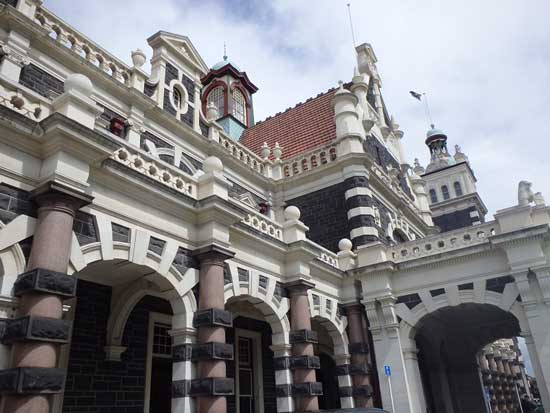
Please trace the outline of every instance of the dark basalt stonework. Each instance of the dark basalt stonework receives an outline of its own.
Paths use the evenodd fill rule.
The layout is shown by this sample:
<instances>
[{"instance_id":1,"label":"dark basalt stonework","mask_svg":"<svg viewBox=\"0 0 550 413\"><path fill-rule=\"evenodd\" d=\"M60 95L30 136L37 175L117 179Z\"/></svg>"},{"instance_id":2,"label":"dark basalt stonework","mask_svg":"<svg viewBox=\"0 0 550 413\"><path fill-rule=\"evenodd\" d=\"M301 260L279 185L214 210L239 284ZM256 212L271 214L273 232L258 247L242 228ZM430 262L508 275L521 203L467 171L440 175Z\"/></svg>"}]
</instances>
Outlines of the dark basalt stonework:
<instances>
[{"instance_id":1,"label":"dark basalt stonework","mask_svg":"<svg viewBox=\"0 0 550 413\"><path fill-rule=\"evenodd\" d=\"M200 129L201 129L201 133L204 137L208 137L208 134L209 126L201 119L199 123Z\"/></svg>"},{"instance_id":2,"label":"dark basalt stonework","mask_svg":"<svg viewBox=\"0 0 550 413\"><path fill-rule=\"evenodd\" d=\"M396 169L401 170L401 167L399 163L391 154L387 148L376 138L369 135L363 143L363 147L366 153L370 155L378 165L385 169L390 165ZM404 174L400 173L398 176L400 187L408 196L412 200L414 198L408 185Z\"/></svg>"},{"instance_id":3,"label":"dark basalt stonework","mask_svg":"<svg viewBox=\"0 0 550 413\"><path fill-rule=\"evenodd\" d=\"M149 243L148 250L153 252L160 256L162 255L162 252L166 243L166 241L154 237L150 237Z\"/></svg>"},{"instance_id":4,"label":"dark basalt stonework","mask_svg":"<svg viewBox=\"0 0 550 413\"><path fill-rule=\"evenodd\" d=\"M154 143L157 148L165 148L174 149L174 146L155 135L147 131L144 131L140 136L140 145L141 149L145 150L147 149L145 144L146 140L148 140Z\"/></svg>"},{"instance_id":5,"label":"dark basalt stonework","mask_svg":"<svg viewBox=\"0 0 550 413\"><path fill-rule=\"evenodd\" d=\"M3 223L7 224L20 215L26 215L36 217L36 206L30 201L28 192L2 183L0 186L0 219Z\"/></svg>"},{"instance_id":6,"label":"dark basalt stonework","mask_svg":"<svg viewBox=\"0 0 550 413\"><path fill-rule=\"evenodd\" d=\"M223 327L228 327L228 328L233 326L233 320L232 313L228 311L219 309L208 309L195 312L193 319L193 325L195 328L202 327L212 327L216 326Z\"/></svg>"},{"instance_id":7,"label":"dark basalt stonework","mask_svg":"<svg viewBox=\"0 0 550 413\"><path fill-rule=\"evenodd\" d=\"M354 397L370 397L373 395L373 391L372 386L368 385L363 385L359 386L353 386L352 389L352 393Z\"/></svg>"},{"instance_id":8,"label":"dark basalt stonework","mask_svg":"<svg viewBox=\"0 0 550 413\"><path fill-rule=\"evenodd\" d=\"M81 246L96 242L100 241L99 240L96 221L95 220L95 216L81 211L77 211L74 220L73 225L73 229Z\"/></svg>"},{"instance_id":9,"label":"dark basalt stonework","mask_svg":"<svg viewBox=\"0 0 550 413\"><path fill-rule=\"evenodd\" d=\"M178 69L176 67L169 63L167 63L166 66L165 77L165 81L166 85L170 85L170 84L173 80L177 80L179 77L178 73Z\"/></svg>"},{"instance_id":10,"label":"dark basalt stonework","mask_svg":"<svg viewBox=\"0 0 550 413\"><path fill-rule=\"evenodd\" d=\"M503 277L499 277L486 280L486 290L491 291L502 294L504 291L506 284L515 282L512 276L501 276Z\"/></svg>"},{"instance_id":11,"label":"dark basalt stonework","mask_svg":"<svg viewBox=\"0 0 550 413\"><path fill-rule=\"evenodd\" d=\"M195 257L192 256L192 251L183 247L179 247L175 257L172 264L180 273L183 276L187 270L187 269L192 268L197 269L199 268L199 264Z\"/></svg>"},{"instance_id":12,"label":"dark basalt stonework","mask_svg":"<svg viewBox=\"0 0 550 413\"><path fill-rule=\"evenodd\" d=\"M438 226L442 232L452 231L453 230L468 227L472 225L474 221L481 220L477 217L471 218L469 213L478 210L473 206L466 209L439 216L433 218L434 225Z\"/></svg>"},{"instance_id":13,"label":"dark basalt stonework","mask_svg":"<svg viewBox=\"0 0 550 413\"><path fill-rule=\"evenodd\" d=\"M336 368L336 374L339 376L344 376L349 374L350 370L350 364L344 364L342 365L337 365Z\"/></svg>"},{"instance_id":14,"label":"dark basalt stonework","mask_svg":"<svg viewBox=\"0 0 550 413\"><path fill-rule=\"evenodd\" d=\"M157 85L152 85L147 82L145 82L144 89L144 94L149 97L153 96L154 93L156 89Z\"/></svg>"},{"instance_id":15,"label":"dark basalt stonework","mask_svg":"<svg viewBox=\"0 0 550 413\"><path fill-rule=\"evenodd\" d=\"M345 202L345 193L346 187L342 184L338 184L295 198L286 201L286 204L295 206L299 208L301 212L301 216L300 220L309 227L308 238L328 249L334 252L338 252L338 242L343 238L349 238L350 230L348 224L347 209Z\"/></svg>"},{"instance_id":16,"label":"dark basalt stonework","mask_svg":"<svg viewBox=\"0 0 550 413\"><path fill-rule=\"evenodd\" d=\"M352 354L368 354L369 352L369 348L368 343L351 343L348 345L349 353Z\"/></svg>"},{"instance_id":17,"label":"dark basalt stonework","mask_svg":"<svg viewBox=\"0 0 550 413\"><path fill-rule=\"evenodd\" d=\"M192 128L194 127L194 108L190 106L188 106L186 113L182 114L180 118L181 121L186 124Z\"/></svg>"},{"instance_id":18,"label":"dark basalt stonework","mask_svg":"<svg viewBox=\"0 0 550 413\"><path fill-rule=\"evenodd\" d=\"M16 341L38 341L62 343L68 342L71 325L71 321L35 316L26 316L18 318L7 320L6 327L2 339L3 343L12 343Z\"/></svg>"},{"instance_id":19,"label":"dark basalt stonework","mask_svg":"<svg viewBox=\"0 0 550 413\"><path fill-rule=\"evenodd\" d=\"M66 274L37 268L20 275L14 284L14 296L20 296L27 293L34 293L36 292L57 295L68 298L73 298L76 292L77 279Z\"/></svg>"},{"instance_id":20,"label":"dark basalt stonework","mask_svg":"<svg viewBox=\"0 0 550 413\"><path fill-rule=\"evenodd\" d=\"M192 361L207 360L233 360L234 356L234 352L233 345L231 344L215 342L208 342L210 343L197 344L192 347Z\"/></svg>"},{"instance_id":21,"label":"dark basalt stonework","mask_svg":"<svg viewBox=\"0 0 550 413\"><path fill-rule=\"evenodd\" d=\"M106 334L111 302L111 287L90 282L78 280L77 301L70 350L67 379L64 395L63 413L108 413L113 412L126 413L143 412L144 408L145 377L149 315L150 311L167 314L172 314L170 303L159 298L146 296L135 306L128 318L124 331L121 345L127 347L120 360L116 362L106 360L104 349L106 345Z\"/></svg>"},{"instance_id":22,"label":"dark basalt stonework","mask_svg":"<svg viewBox=\"0 0 550 413\"><path fill-rule=\"evenodd\" d=\"M414 308L417 305L422 301L420 297L417 293L413 293L413 294L404 295L397 298L396 304L403 303L410 309Z\"/></svg>"},{"instance_id":23,"label":"dark basalt stonework","mask_svg":"<svg viewBox=\"0 0 550 413\"><path fill-rule=\"evenodd\" d=\"M170 114L175 116L177 113L176 109L175 109L170 100L170 90L166 89L164 89L163 109Z\"/></svg>"},{"instance_id":24,"label":"dark basalt stonework","mask_svg":"<svg viewBox=\"0 0 550 413\"><path fill-rule=\"evenodd\" d=\"M302 329L304 330L291 330L289 334L289 340L290 344L296 344L307 343L318 344L318 335L316 331L312 330Z\"/></svg>"},{"instance_id":25,"label":"dark basalt stonework","mask_svg":"<svg viewBox=\"0 0 550 413\"><path fill-rule=\"evenodd\" d=\"M0 0L0 4L1 3L15 7L17 6L18 0Z\"/></svg>"},{"instance_id":26,"label":"dark basalt stonework","mask_svg":"<svg viewBox=\"0 0 550 413\"><path fill-rule=\"evenodd\" d=\"M173 363L179 362L190 361L192 358L193 344L187 343L188 344L176 345L178 346L173 346L172 351Z\"/></svg>"},{"instance_id":27,"label":"dark basalt stonework","mask_svg":"<svg viewBox=\"0 0 550 413\"><path fill-rule=\"evenodd\" d=\"M189 393L192 397L205 396L228 396L234 394L234 380L231 378L204 378L202 379L196 379L192 380L190 386Z\"/></svg>"},{"instance_id":28,"label":"dark basalt stonework","mask_svg":"<svg viewBox=\"0 0 550 413\"><path fill-rule=\"evenodd\" d=\"M292 384L291 387L292 391L292 395L296 397L313 396L318 396L323 395L322 383L318 382L312 382L308 383L304 383Z\"/></svg>"},{"instance_id":29,"label":"dark basalt stonework","mask_svg":"<svg viewBox=\"0 0 550 413\"><path fill-rule=\"evenodd\" d=\"M23 67L20 74L19 83L45 97L49 97L52 92L59 95L63 93L64 89L64 81L58 79L33 64L30 64Z\"/></svg>"},{"instance_id":30,"label":"dark basalt stonework","mask_svg":"<svg viewBox=\"0 0 550 413\"><path fill-rule=\"evenodd\" d=\"M189 392L191 385L191 381L189 380L178 380L172 382L172 398L180 398L189 396Z\"/></svg>"},{"instance_id":31,"label":"dark basalt stonework","mask_svg":"<svg viewBox=\"0 0 550 413\"><path fill-rule=\"evenodd\" d=\"M366 363L361 363L363 364L354 364L350 365L349 374L351 375L362 376L369 375L372 371L371 367Z\"/></svg>"},{"instance_id":32,"label":"dark basalt stonework","mask_svg":"<svg viewBox=\"0 0 550 413\"><path fill-rule=\"evenodd\" d=\"M317 356L294 356L289 358L289 365L290 369L320 369L320 358Z\"/></svg>"},{"instance_id":33,"label":"dark basalt stonework","mask_svg":"<svg viewBox=\"0 0 550 413\"><path fill-rule=\"evenodd\" d=\"M340 397L352 397L353 395L353 389L351 386L348 386L344 387L339 387L339 393Z\"/></svg>"},{"instance_id":34,"label":"dark basalt stonework","mask_svg":"<svg viewBox=\"0 0 550 413\"><path fill-rule=\"evenodd\" d=\"M112 235L113 241L118 242L129 243L130 241L130 229L121 225L114 223L112 223Z\"/></svg>"},{"instance_id":35,"label":"dark basalt stonework","mask_svg":"<svg viewBox=\"0 0 550 413\"><path fill-rule=\"evenodd\" d=\"M232 187L230 187L228 191L228 195L233 198L237 199L242 195L246 193L250 193L257 205L261 203L266 201L265 199L257 195L251 191L235 182L230 180L231 184L232 182Z\"/></svg>"},{"instance_id":36,"label":"dark basalt stonework","mask_svg":"<svg viewBox=\"0 0 550 413\"><path fill-rule=\"evenodd\" d=\"M0 370L0 393L6 393L29 394L51 394L63 392L65 377L65 370L57 368L47 368L23 367L4 370Z\"/></svg>"}]
</instances>

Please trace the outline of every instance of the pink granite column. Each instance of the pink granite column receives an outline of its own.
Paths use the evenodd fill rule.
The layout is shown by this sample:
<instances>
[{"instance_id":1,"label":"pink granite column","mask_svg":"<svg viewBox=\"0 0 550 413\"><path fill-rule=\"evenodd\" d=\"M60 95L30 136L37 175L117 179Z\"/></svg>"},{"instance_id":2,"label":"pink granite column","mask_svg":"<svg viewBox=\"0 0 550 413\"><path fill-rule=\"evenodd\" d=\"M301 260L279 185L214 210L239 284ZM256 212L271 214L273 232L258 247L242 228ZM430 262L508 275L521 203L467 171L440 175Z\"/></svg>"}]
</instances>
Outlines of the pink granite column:
<instances>
[{"instance_id":1,"label":"pink granite column","mask_svg":"<svg viewBox=\"0 0 550 413\"><path fill-rule=\"evenodd\" d=\"M191 395L197 395L197 413L227 413L226 396L234 393L232 379L226 379L226 360L233 357L233 352L227 350L225 328L232 326L231 314L225 311L224 288L224 261L234 256L233 252L216 246L210 246L194 252L195 257L200 261L199 294L198 312L196 313L194 322L197 327L197 348L201 354L207 353L206 356L199 356L197 369L198 379L193 381L191 387ZM223 353L230 353L226 358Z\"/></svg>"},{"instance_id":2,"label":"pink granite column","mask_svg":"<svg viewBox=\"0 0 550 413\"><path fill-rule=\"evenodd\" d=\"M313 344L317 341L316 335L311 329L311 316L307 291L315 285L306 281L300 280L286 284L290 299L291 323L291 329L292 358L300 358L311 359L315 356ZM316 373L314 368L293 368L294 386L293 395L295 399L295 411L299 413L306 412L314 412L319 411L317 396L311 393L315 393L314 385L317 385L316 378ZM303 395L298 393L302 391L306 392Z\"/></svg>"},{"instance_id":3,"label":"pink granite column","mask_svg":"<svg viewBox=\"0 0 550 413\"><path fill-rule=\"evenodd\" d=\"M61 322L63 299L74 295L76 283L75 279L66 275L69 261L72 238L72 230L75 211L93 199L58 184L50 183L30 194L38 206L38 216L27 271L19 277L14 286L14 293L20 297L19 312L17 320L32 320L27 323L42 323L44 337L31 337L38 333L27 330L26 337L13 337L12 358L13 374L18 374L20 380L34 382L35 389L21 388L6 397L3 411L13 413L45 413L50 412L51 394L61 392L64 384L64 372L56 368L61 338L68 325ZM58 382L62 383L60 389L55 388Z\"/></svg>"},{"instance_id":4,"label":"pink granite column","mask_svg":"<svg viewBox=\"0 0 550 413\"><path fill-rule=\"evenodd\" d=\"M373 407L371 376L371 367L368 350L367 332L364 327L364 306L359 303L355 303L345 306L348 323L347 328L351 361L350 373L352 376L354 399L356 408L362 408Z\"/></svg>"}]
</instances>

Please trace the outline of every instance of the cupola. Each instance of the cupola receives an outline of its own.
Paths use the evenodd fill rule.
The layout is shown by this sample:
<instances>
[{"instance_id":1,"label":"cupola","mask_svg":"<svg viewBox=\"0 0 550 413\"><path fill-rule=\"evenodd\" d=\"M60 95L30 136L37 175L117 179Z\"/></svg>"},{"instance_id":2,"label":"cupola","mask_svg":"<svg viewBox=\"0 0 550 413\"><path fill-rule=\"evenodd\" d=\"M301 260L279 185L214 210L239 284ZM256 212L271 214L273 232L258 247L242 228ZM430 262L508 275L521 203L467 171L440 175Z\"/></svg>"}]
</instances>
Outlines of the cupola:
<instances>
[{"instance_id":1,"label":"cupola","mask_svg":"<svg viewBox=\"0 0 550 413\"><path fill-rule=\"evenodd\" d=\"M245 72L240 69L239 66L229 59L225 53L222 60L212 66L210 70L201 80L203 86L202 99L202 105L203 113L206 113L208 108L212 111L213 106L217 111L216 121L224 128L224 130L232 139L238 140L246 128L254 125L254 114L253 109L252 96L258 89L250 80Z\"/></svg>"}]
</instances>

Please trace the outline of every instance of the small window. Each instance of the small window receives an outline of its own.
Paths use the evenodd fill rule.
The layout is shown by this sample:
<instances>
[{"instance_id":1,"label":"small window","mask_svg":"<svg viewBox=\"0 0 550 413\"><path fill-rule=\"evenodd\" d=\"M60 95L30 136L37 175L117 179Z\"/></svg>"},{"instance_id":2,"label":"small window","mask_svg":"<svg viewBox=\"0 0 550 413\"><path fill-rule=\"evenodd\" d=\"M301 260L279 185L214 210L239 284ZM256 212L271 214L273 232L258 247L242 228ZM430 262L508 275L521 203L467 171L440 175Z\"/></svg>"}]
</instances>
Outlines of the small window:
<instances>
[{"instance_id":1,"label":"small window","mask_svg":"<svg viewBox=\"0 0 550 413\"><path fill-rule=\"evenodd\" d=\"M218 116L221 117L225 115L225 105L224 88L221 86L217 86L209 92L207 99L207 104L213 103L216 107L218 112Z\"/></svg>"},{"instance_id":2,"label":"small window","mask_svg":"<svg viewBox=\"0 0 550 413\"><path fill-rule=\"evenodd\" d=\"M450 197L448 187L445 185L444 184L441 188L441 190L443 197L444 200L448 200Z\"/></svg>"},{"instance_id":3,"label":"small window","mask_svg":"<svg viewBox=\"0 0 550 413\"><path fill-rule=\"evenodd\" d=\"M174 105L177 110L181 110L182 109L183 101L182 94L180 90L176 87L174 87L173 90L173 99Z\"/></svg>"},{"instance_id":4,"label":"small window","mask_svg":"<svg viewBox=\"0 0 550 413\"><path fill-rule=\"evenodd\" d=\"M438 201L437 195L435 190L434 189L430 189L429 193L430 195L431 203L437 203Z\"/></svg>"},{"instance_id":5,"label":"small window","mask_svg":"<svg viewBox=\"0 0 550 413\"><path fill-rule=\"evenodd\" d=\"M232 113L235 118L242 123L246 125L246 101L244 96L242 92L238 89L234 89L233 93L232 106Z\"/></svg>"},{"instance_id":6,"label":"small window","mask_svg":"<svg viewBox=\"0 0 550 413\"><path fill-rule=\"evenodd\" d=\"M163 356L170 357L172 353L172 346L171 337L168 333L172 326L168 325L159 323L154 323L153 342L153 355L163 357Z\"/></svg>"},{"instance_id":7,"label":"small window","mask_svg":"<svg viewBox=\"0 0 550 413\"><path fill-rule=\"evenodd\" d=\"M454 188L456 196L458 197L463 195L463 193L460 182L456 181L458 182L454 182Z\"/></svg>"}]
</instances>

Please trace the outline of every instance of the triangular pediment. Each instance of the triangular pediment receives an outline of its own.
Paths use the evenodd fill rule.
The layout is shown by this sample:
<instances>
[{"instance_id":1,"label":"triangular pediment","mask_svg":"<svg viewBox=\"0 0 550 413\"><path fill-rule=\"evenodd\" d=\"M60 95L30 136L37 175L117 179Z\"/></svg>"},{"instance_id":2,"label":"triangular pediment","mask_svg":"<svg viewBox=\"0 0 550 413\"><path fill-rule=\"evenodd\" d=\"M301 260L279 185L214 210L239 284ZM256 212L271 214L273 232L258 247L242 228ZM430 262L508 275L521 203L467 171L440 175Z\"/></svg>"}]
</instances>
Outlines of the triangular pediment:
<instances>
[{"instance_id":1,"label":"triangular pediment","mask_svg":"<svg viewBox=\"0 0 550 413\"><path fill-rule=\"evenodd\" d=\"M258 207L257 203L253 196L250 192L247 192L242 194L238 197L241 202L255 209L259 208Z\"/></svg>"},{"instance_id":2,"label":"triangular pediment","mask_svg":"<svg viewBox=\"0 0 550 413\"><path fill-rule=\"evenodd\" d=\"M184 65L189 66L197 71L202 76L208 72L208 67L190 40L187 36L180 35L163 31L159 31L148 39L148 43L154 50L163 47L169 51L176 58L181 60Z\"/></svg>"}]
</instances>

